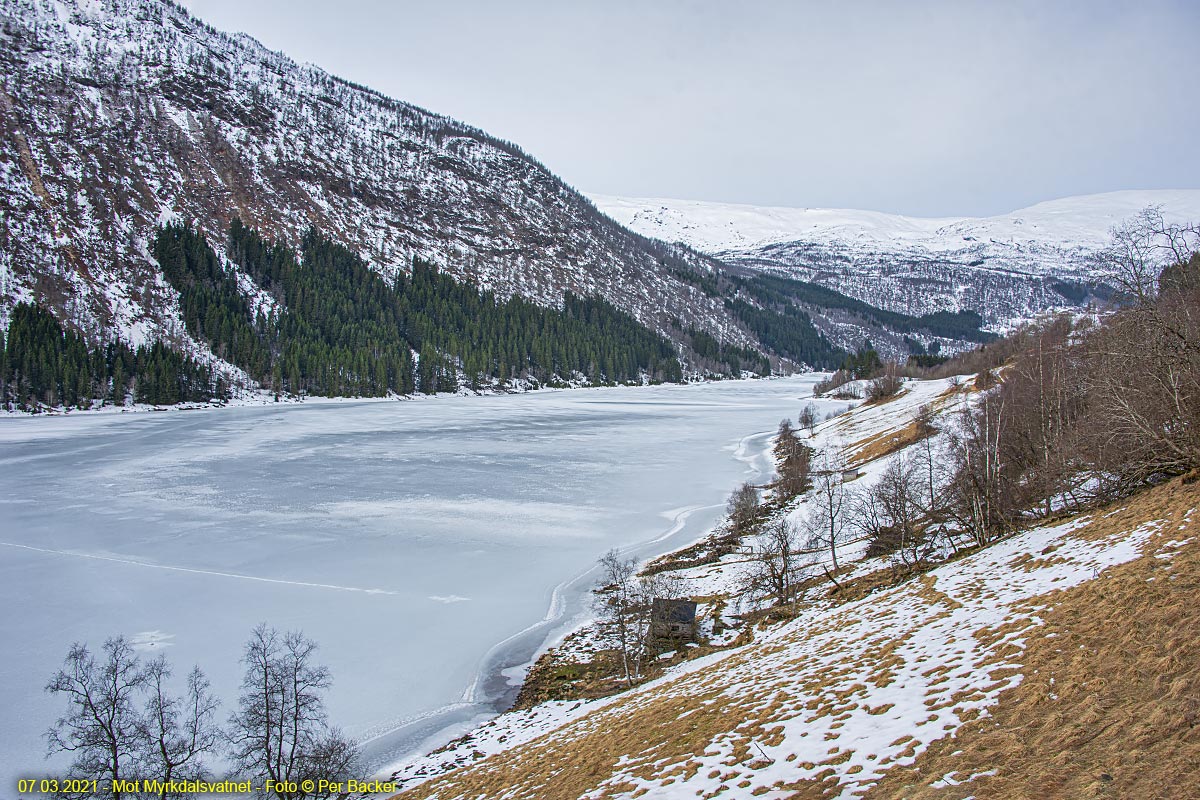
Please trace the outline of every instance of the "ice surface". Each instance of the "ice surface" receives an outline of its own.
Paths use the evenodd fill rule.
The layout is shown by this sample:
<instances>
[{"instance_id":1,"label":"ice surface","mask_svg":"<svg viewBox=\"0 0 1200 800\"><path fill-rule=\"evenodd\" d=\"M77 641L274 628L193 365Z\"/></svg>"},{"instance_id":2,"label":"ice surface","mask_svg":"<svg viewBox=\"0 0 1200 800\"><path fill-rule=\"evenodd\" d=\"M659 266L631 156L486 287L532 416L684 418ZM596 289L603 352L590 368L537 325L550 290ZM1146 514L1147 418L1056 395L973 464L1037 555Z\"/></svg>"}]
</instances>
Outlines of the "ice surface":
<instances>
[{"instance_id":1,"label":"ice surface","mask_svg":"<svg viewBox=\"0 0 1200 800\"><path fill-rule=\"evenodd\" d=\"M227 713L236 701L240 650L251 627L262 620L282 629L300 628L317 641L336 681L329 702L332 719L363 740L373 765L394 761L438 731L493 711L513 690L499 671L522 664L550 635L579 622L596 558L614 545L648 557L701 537L715 521L732 486L770 467L760 454L782 416L796 418L815 378L439 399L431 402L370 402L140 414L0 419L0 601L5 658L0 660L0 699L7 724L0 728L0 787L45 770L43 733L63 708L42 689L74 640L98 647L106 636L126 633L144 653L166 652L181 674L196 662L208 673Z\"/></svg>"}]
</instances>

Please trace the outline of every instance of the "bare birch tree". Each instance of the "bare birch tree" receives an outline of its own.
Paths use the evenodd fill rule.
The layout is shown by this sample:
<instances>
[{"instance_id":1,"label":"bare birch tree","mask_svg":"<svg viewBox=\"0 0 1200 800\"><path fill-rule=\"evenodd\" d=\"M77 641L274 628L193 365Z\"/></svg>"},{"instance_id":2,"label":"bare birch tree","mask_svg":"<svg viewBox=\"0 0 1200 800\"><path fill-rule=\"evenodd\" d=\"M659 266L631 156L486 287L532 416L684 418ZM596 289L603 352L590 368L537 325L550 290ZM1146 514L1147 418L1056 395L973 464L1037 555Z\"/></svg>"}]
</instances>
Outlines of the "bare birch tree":
<instances>
[{"instance_id":1,"label":"bare birch tree","mask_svg":"<svg viewBox=\"0 0 1200 800\"><path fill-rule=\"evenodd\" d=\"M106 639L99 662L82 643L71 646L63 668L47 684L47 691L68 697L68 711L47 733L50 753L69 752L76 754L71 769L72 777L94 779L109 787L105 794L117 799L124 795L126 782L199 778L205 775L202 757L218 750L219 730L213 718L218 702L210 693L208 681L198 667L192 668L184 696L173 696L168 685L171 669L163 655L143 663L124 636ZM168 796L165 787L158 796Z\"/></svg>"},{"instance_id":2,"label":"bare birch tree","mask_svg":"<svg viewBox=\"0 0 1200 800\"><path fill-rule=\"evenodd\" d=\"M103 781L113 787L110 793L114 800L120 800L122 781L138 779L137 768L143 744L140 712L137 701L147 682L147 676L130 644L123 636L105 640L102 650L102 660L97 661L85 644L77 643L70 648L63 667L47 684L46 691L52 694L65 695L69 703L67 713L58 719L46 734L50 754L65 752L75 754L70 773L74 777Z\"/></svg>"},{"instance_id":3,"label":"bare birch tree","mask_svg":"<svg viewBox=\"0 0 1200 800\"><path fill-rule=\"evenodd\" d=\"M842 478L847 463L840 447L831 446L818 450L814 459L812 503L811 512L805 517L805 528L810 546L828 551L831 567L822 565L824 573L837 589L842 588L836 577L840 569L838 558L838 549L844 542L850 531L851 513L851 499Z\"/></svg>"},{"instance_id":4,"label":"bare birch tree","mask_svg":"<svg viewBox=\"0 0 1200 800\"><path fill-rule=\"evenodd\" d=\"M165 784L173 780L199 779L206 773L202 757L217 751L221 735L214 717L220 702L211 694L209 682L199 667L194 667L188 676L185 694L180 697L171 695L167 683L173 673L164 655L159 655L145 666L145 684L148 697L145 712L141 720L142 736L145 742L142 774L153 776ZM160 799L168 797L167 787L163 786L159 795Z\"/></svg>"},{"instance_id":5,"label":"bare birch tree","mask_svg":"<svg viewBox=\"0 0 1200 800\"><path fill-rule=\"evenodd\" d=\"M754 597L770 599L776 605L786 605L795 601L798 588L807 575L812 563L804 556L800 538L795 526L785 518L779 518L766 525L758 535L752 547L746 577L746 588Z\"/></svg>"},{"instance_id":6,"label":"bare birch tree","mask_svg":"<svg viewBox=\"0 0 1200 800\"><path fill-rule=\"evenodd\" d=\"M245 669L238 711L230 718L230 753L234 762L246 775L261 781L272 780L274 788L271 793L282 800L297 800L315 795L302 789L303 781L324 779L335 781L347 778L357 758L357 745L328 724L323 697L333 681L327 668L315 662L317 644L298 631L282 634L264 623L254 628L245 648L243 658ZM302 788L293 793L281 788L293 783Z\"/></svg>"},{"instance_id":7,"label":"bare birch tree","mask_svg":"<svg viewBox=\"0 0 1200 800\"><path fill-rule=\"evenodd\" d=\"M726 510L729 527L733 533L741 534L746 533L753 525L759 511L759 497L758 490L752 485L748 483L742 483L731 495L727 502Z\"/></svg>"},{"instance_id":8,"label":"bare birch tree","mask_svg":"<svg viewBox=\"0 0 1200 800\"><path fill-rule=\"evenodd\" d=\"M643 663L649 647L653 603L655 599L676 599L683 595L683 584L677 577L662 573L639 575L637 559L623 559L615 548L599 559L600 574L595 592L595 605L600 629L611 636L617 644L622 666L623 681L630 687L641 679Z\"/></svg>"}]
</instances>

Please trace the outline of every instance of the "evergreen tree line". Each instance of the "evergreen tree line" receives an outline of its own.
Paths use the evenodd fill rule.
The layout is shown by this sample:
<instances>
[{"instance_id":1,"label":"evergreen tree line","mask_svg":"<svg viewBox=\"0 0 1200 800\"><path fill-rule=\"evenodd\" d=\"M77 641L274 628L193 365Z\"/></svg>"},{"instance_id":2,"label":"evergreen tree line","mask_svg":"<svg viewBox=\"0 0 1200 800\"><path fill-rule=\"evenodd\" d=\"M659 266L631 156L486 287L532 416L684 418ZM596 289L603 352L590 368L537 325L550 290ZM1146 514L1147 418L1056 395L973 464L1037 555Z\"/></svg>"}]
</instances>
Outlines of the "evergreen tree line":
<instances>
[{"instance_id":1,"label":"evergreen tree line","mask_svg":"<svg viewBox=\"0 0 1200 800\"><path fill-rule=\"evenodd\" d=\"M955 312L943 311L917 316L881 309L818 284L772 275L757 275L750 278L735 278L737 285L767 305L784 309L796 303L849 311L897 332L908 333L923 331L936 336L982 343L995 339L997 335L980 330L983 320L977 312L967 310Z\"/></svg>"},{"instance_id":2,"label":"evergreen tree line","mask_svg":"<svg viewBox=\"0 0 1200 800\"><path fill-rule=\"evenodd\" d=\"M220 261L202 235L183 224L160 228L153 249L172 285L179 290L187 329L273 390L296 393L373 395L454 390L460 370L475 388L491 381L522 377L548 382L578 373L599 384L635 380L644 372L656 380L681 381L681 369L672 344L601 299L567 294L561 309L545 309L516 296L504 301L468 282L457 281L426 262L414 258L411 274L400 273L390 284L354 253L311 229L302 239L299 255L284 244L270 242L235 218L228 236L229 257L278 302L275 313L254 310L238 287L234 270Z\"/></svg>"},{"instance_id":3,"label":"evergreen tree line","mask_svg":"<svg viewBox=\"0 0 1200 800\"><path fill-rule=\"evenodd\" d=\"M844 360L846 353L833 345L815 329L808 314L790 303L777 309L756 307L739 298L725 300L725 307L736 315L756 336L764 346L780 355L819 369L835 368Z\"/></svg>"},{"instance_id":4,"label":"evergreen tree line","mask_svg":"<svg viewBox=\"0 0 1200 800\"><path fill-rule=\"evenodd\" d=\"M690 326L687 331L692 348L700 357L727 364L733 376L737 377L742 369L750 370L760 375L769 375L771 371L770 361L765 355L750 347L742 347L718 341L715 337L705 331L699 331Z\"/></svg>"},{"instance_id":5,"label":"evergreen tree line","mask_svg":"<svg viewBox=\"0 0 1200 800\"><path fill-rule=\"evenodd\" d=\"M123 405L131 395L136 402L155 404L207 401L228 396L228 386L207 367L160 342L134 349L121 342L92 347L76 332L66 330L52 314L36 304L21 303L14 308L7 333L0 332L0 400L6 408L35 409L44 406L87 408L97 401Z\"/></svg>"},{"instance_id":6,"label":"evergreen tree line","mask_svg":"<svg viewBox=\"0 0 1200 800\"><path fill-rule=\"evenodd\" d=\"M850 374L854 380L872 377L883 368L883 364L877 352L869 340L864 345L858 348L854 354L848 354L841 367L842 370Z\"/></svg>"}]
</instances>

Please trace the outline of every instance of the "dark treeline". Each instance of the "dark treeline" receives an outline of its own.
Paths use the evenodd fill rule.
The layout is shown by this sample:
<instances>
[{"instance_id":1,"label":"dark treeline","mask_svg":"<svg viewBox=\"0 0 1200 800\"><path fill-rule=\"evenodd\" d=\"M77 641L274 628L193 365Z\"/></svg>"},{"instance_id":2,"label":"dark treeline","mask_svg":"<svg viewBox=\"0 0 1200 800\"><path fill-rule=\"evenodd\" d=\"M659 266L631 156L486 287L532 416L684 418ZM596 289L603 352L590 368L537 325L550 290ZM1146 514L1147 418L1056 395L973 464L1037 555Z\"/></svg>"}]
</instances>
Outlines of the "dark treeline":
<instances>
[{"instance_id":1,"label":"dark treeline","mask_svg":"<svg viewBox=\"0 0 1200 800\"><path fill-rule=\"evenodd\" d=\"M880 400L893 395L900 390L900 368L893 362L883 362L872 344L868 341L853 353L847 355L841 367L828 378L814 385L814 394L819 395L836 392L836 396L859 397L864 395L856 386L851 390L841 388L853 381L867 379L871 380L866 387L866 396L871 400ZM946 359L938 359L939 364Z\"/></svg>"},{"instance_id":2,"label":"dark treeline","mask_svg":"<svg viewBox=\"0 0 1200 800\"><path fill-rule=\"evenodd\" d=\"M872 377L876 373L883 368L883 364L877 352L869 341L868 341L854 353L848 355L841 368L842 370L851 374L855 380Z\"/></svg>"},{"instance_id":3,"label":"dark treeline","mask_svg":"<svg viewBox=\"0 0 1200 800\"><path fill-rule=\"evenodd\" d=\"M716 276L704 273L686 266L668 264L668 270L676 277L699 288L706 295L712 297L721 296L721 282Z\"/></svg>"},{"instance_id":4,"label":"dark treeline","mask_svg":"<svg viewBox=\"0 0 1200 800\"><path fill-rule=\"evenodd\" d=\"M978 313L971 311L950 312L946 311L935 312L917 317L876 307L818 284L772 275L757 275L750 278L737 279L738 286L770 307L783 308L798 303L833 309L840 309L855 313L869 320L899 332L908 333L923 331L936 336L982 343L995 338L995 334L981 330L982 318Z\"/></svg>"},{"instance_id":5,"label":"dark treeline","mask_svg":"<svg viewBox=\"0 0 1200 800\"><path fill-rule=\"evenodd\" d=\"M834 368L842 362L847 353L833 345L814 327L808 314L793 305L787 305L776 309L756 307L741 299L725 299L725 306L737 316L756 336L765 347L783 356L819 369Z\"/></svg>"},{"instance_id":6,"label":"dark treeline","mask_svg":"<svg viewBox=\"0 0 1200 800\"><path fill-rule=\"evenodd\" d=\"M295 393L374 395L455 390L460 370L475 387L491 381L522 377L547 382L580 374L597 383L635 380L645 373L655 380L678 381L683 376L672 344L601 299L566 295L562 309L545 309L518 297L502 300L470 283L458 281L417 259L410 274L400 273L390 284L351 251L312 230L303 237L299 254L286 246L268 241L236 219L231 226L228 243L229 257L274 299L274 311L254 310L239 289L233 268L222 263L200 234L181 224L159 229L154 252L171 283L181 292L187 330L209 343L215 353L234 362L271 389Z\"/></svg>"},{"instance_id":7,"label":"dark treeline","mask_svg":"<svg viewBox=\"0 0 1200 800\"><path fill-rule=\"evenodd\" d=\"M97 401L124 404L131 395L136 402L158 404L207 401L227 396L229 390L213 371L160 342L134 349L121 342L92 347L77 333L64 329L51 313L36 305L21 302L14 308L7 335L0 331L0 401L8 408L35 409L42 406L87 408Z\"/></svg>"},{"instance_id":8,"label":"dark treeline","mask_svg":"<svg viewBox=\"0 0 1200 800\"><path fill-rule=\"evenodd\" d=\"M720 342L717 338L705 331L699 331L694 328L687 328L691 346L695 353L702 358L728 365L731 374L736 377L743 369L752 371L760 375L769 375L771 371L770 361L766 356L754 349Z\"/></svg>"}]
</instances>

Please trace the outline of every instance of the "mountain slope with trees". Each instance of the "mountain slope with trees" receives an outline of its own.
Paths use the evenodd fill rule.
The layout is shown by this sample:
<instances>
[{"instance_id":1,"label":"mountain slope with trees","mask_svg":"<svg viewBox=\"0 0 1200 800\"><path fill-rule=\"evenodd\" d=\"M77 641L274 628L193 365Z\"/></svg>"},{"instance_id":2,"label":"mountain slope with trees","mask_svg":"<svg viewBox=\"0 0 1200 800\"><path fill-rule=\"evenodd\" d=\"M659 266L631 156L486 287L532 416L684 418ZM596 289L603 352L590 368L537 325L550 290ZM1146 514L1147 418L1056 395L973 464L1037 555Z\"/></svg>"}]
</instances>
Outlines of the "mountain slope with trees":
<instances>
[{"instance_id":1,"label":"mountain slope with trees","mask_svg":"<svg viewBox=\"0 0 1200 800\"><path fill-rule=\"evenodd\" d=\"M1113 287L1105 283L1102 253L1109 245L1111 229L1149 206L1159 208L1171 224L1200 218L1200 190L1125 191L1052 200L995 217L922 218L862 210L815 208L778 208L670 199L591 196L601 210L639 233L690 246L745 270L811 282L890 311L916 315L969 311L980 315L990 330L1006 329L1045 310L1079 308L1106 302Z\"/></svg>"},{"instance_id":2,"label":"mountain slope with trees","mask_svg":"<svg viewBox=\"0 0 1200 800\"><path fill-rule=\"evenodd\" d=\"M663 243L623 228L515 145L462 123L384 96L267 50L249 37L218 32L169 0L1 0L0 5L0 188L0 330L18 303L36 303L93 347L122 342L135 349L158 341L240 385L269 372L268 387L292 383L297 361L330 358L294 343L287 355L269 354L245 326L278 309L248 253L229 251L234 220L301 259L311 230L361 261L353 281L375 276L388 286L414 278L414 264L424 265L503 304L513 298L540 308L563 309L568 297L600 299L676 345L686 365L696 371L730 374L834 366L868 339L889 356L910 351L895 317L832 292L778 304L744 288L721 263L683 245ZM183 223L204 238L224 272L182 294L155 242L158 227ZM455 365L460 380L524 368L507 331L476 330L493 339L468 362ZM433 340L433 351L465 353L463 326L440 311L403 335L408 341ZM540 363L587 360L587 373L628 374L618 353L542 354ZM391 341L381 371L366 383L403 387L404 355L395 334L373 333ZM978 331L925 331L920 349L938 343L961 350ZM366 391L360 378L307 382L305 391ZM218 290L226 295L224 310L196 316ZM426 367L447 376L451 366L432 353ZM422 344L407 357L418 363ZM339 353L339 362L364 355ZM434 335L430 324L451 327Z\"/></svg>"},{"instance_id":3,"label":"mountain slope with trees","mask_svg":"<svg viewBox=\"0 0 1200 800\"><path fill-rule=\"evenodd\" d=\"M685 248L645 239L614 223L518 147L464 124L388 98L267 50L247 36L221 34L167 0L106 0L100 3L5 0L0 6L0 59L6 76L0 97L0 205L0 315L21 301L36 301L91 342L123 340L135 346L160 338L190 348L174 291L151 256L153 231L161 222L187 222L222 254L230 224L236 216L267 238L297 250L310 227L355 253L389 284L419 260L502 299L517 295L542 307L561 306L565 294L602 297L653 331L683 340L667 318L708 331L733 346L757 346L752 335L714 298L677 276L712 272L717 264Z\"/></svg>"},{"instance_id":4,"label":"mountain slope with trees","mask_svg":"<svg viewBox=\"0 0 1200 800\"><path fill-rule=\"evenodd\" d=\"M418 259L409 274L398 273L390 285L353 252L312 230L304 234L299 252L266 240L235 217L224 248L271 301L266 310L252 308L239 286L237 271L224 264L203 236L182 223L165 226L157 231L152 249L170 283L180 291L185 326L191 335L271 389L294 394L347 395L455 391L460 372L474 385L520 378L548 381L579 376L598 383L651 379L677 381L682 378L675 347L602 299L565 295L561 309L544 308L517 297L501 300L472 284L457 281Z\"/></svg>"}]
</instances>

